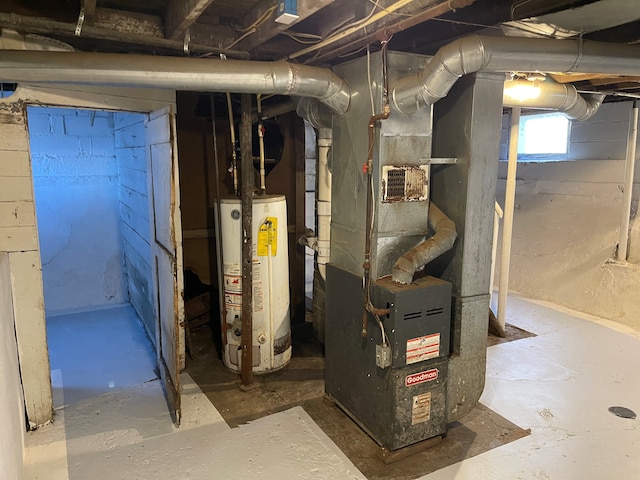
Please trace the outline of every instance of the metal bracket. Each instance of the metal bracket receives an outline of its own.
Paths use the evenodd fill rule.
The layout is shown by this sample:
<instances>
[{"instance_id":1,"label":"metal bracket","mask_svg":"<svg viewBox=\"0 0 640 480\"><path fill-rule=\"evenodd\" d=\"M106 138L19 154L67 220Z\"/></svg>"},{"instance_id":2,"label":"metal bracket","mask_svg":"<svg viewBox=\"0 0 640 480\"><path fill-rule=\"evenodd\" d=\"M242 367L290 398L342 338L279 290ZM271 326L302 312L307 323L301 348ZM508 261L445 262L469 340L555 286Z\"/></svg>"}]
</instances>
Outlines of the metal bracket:
<instances>
[{"instance_id":1,"label":"metal bracket","mask_svg":"<svg viewBox=\"0 0 640 480\"><path fill-rule=\"evenodd\" d=\"M190 30L191 29L187 28L184 39L183 48L184 54L188 55L190 50L190 40L191 42Z\"/></svg>"},{"instance_id":2,"label":"metal bracket","mask_svg":"<svg viewBox=\"0 0 640 480\"><path fill-rule=\"evenodd\" d=\"M445 164L455 164L459 161L457 157L444 157L442 158L422 158L421 157L420 162L426 164L438 165Z\"/></svg>"},{"instance_id":3,"label":"metal bracket","mask_svg":"<svg viewBox=\"0 0 640 480\"><path fill-rule=\"evenodd\" d=\"M85 15L84 8L81 8L80 11L76 25L75 32L75 36L80 36L82 31L82 29L85 19Z\"/></svg>"}]
</instances>

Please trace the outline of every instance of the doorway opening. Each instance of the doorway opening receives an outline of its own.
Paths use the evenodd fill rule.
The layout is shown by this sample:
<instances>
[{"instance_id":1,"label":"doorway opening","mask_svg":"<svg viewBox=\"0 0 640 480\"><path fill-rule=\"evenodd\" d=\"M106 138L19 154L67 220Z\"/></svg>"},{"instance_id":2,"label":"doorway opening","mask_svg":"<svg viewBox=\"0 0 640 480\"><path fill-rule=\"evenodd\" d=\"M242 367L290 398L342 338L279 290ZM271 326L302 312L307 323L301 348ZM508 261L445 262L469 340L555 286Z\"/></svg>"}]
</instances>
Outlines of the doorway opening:
<instances>
[{"instance_id":1,"label":"doorway opening","mask_svg":"<svg viewBox=\"0 0 640 480\"><path fill-rule=\"evenodd\" d=\"M44 107L27 107L38 234L40 246L48 340L54 401L57 408L117 389L131 387L158 377L157 358L157 273L153 245L154 205L149 165L148 114Z\"/></svg>"}]
</instances>

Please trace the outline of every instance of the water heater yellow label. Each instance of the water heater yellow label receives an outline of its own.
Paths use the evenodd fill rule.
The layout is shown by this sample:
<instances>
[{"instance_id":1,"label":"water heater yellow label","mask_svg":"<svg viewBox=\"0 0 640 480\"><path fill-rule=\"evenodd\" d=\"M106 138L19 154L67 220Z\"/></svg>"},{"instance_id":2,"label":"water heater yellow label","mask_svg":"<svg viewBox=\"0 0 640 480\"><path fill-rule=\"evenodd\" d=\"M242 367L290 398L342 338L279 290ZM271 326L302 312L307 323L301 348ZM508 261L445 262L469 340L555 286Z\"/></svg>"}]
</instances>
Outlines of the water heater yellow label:
<instances>
[{"instance_id":1,"label":"water heater yellow label","mask_svg":"<svg viewBox=\"0 0 640 480\"><path fill-rule=\"evenodd\" d=\"M275 217L267 217L260 227L258 232L257 247L257 256L276 256L277 252L277 239L278 219Z\"/></svg>"}]
</instances>

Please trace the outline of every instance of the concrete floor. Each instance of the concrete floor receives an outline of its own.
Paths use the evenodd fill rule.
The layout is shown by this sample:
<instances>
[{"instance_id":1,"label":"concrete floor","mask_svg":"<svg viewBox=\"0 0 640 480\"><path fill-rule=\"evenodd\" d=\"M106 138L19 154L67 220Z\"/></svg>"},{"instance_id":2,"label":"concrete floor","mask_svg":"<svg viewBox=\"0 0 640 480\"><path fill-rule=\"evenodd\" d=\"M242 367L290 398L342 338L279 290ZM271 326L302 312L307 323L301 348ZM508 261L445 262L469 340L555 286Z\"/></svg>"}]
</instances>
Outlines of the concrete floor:
<instances>
[{"instance_id":1,"label":"concrete floor","mask_svg":"<svg viewBox=\"0 0 640 480\"><path fill-rule=\"evenodd\" d=\"M579 479L640 478L640 428L638 420L622 419L608 412L609 406L620 405L640 412L640 331L617 331L602 322L589 320L517 297L510 296L508 322L537 335L489 347L486 389L480 402L522 428L531 428L530 435L464 460L419 478L424 479ZM67 480L94 479L240 479L249 478L360 479L365 478L300 406L270 415L233 429L229 427L196 385L185 374L185 422L179 430L173 429L157 380L78 401L59 410L56 423L27 434L27 479ZM137 363L131 358L130 369Z\"/></svg>"}]
</instances>

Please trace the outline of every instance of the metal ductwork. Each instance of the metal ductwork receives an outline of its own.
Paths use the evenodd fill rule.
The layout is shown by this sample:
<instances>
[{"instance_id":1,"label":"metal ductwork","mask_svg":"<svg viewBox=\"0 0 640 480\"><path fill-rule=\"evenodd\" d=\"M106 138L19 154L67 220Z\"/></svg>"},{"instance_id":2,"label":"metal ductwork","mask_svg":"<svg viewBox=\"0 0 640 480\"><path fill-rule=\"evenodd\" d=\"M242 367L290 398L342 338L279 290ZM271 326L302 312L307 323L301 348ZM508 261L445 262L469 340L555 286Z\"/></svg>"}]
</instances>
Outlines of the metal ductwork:
<instances>
[{"instance_id":1,"label":"metal ductwork","mask_svg":"<svg viewBox=\"0 0 640 480\"><path fill-rule=\"evenodd\" d=\"M549 80L541 81L532 81L525 79L505 81L503 97L503 106L528 108L559 111L563 113L570 119L576 121L584 121L592 117L600 107L606 95L597 93L580 95L572 84L561 84Z\"/></svg>"},{"instance_id":2,"label":"metal ductwork","mask_svg":"<svg viewBox=\"0 0 640 480\"><path fill-rule=\"evenodd\" d=\"M456 238L457 234L455 223L451 220L431 201L429 208L428 222L429 226L435 233L434 235L407 252L400 257L393 266L392 273L392 280L397 283L404 284L412 283L415 272L422 268L427 264L452 248Z\"/></svg>"},{"instance_id":3,"label":"metal ductwork","mask_svg":"<svg viewBox=\"0 0 640 480\"><path fill-rule=\"evenodd\" d=\"M479 71L507 72L511 71L528 72L543 71L636 75L640 75L640 48L636 46L579 40L567 40L480 36L474 35L457 40L440 49L424 69L417 73L399 79L393 87L392 102L396 110L409 115L426 105L430 105L447 95L450 89L461 76Z\"/></svg>"},{"instance_id":4,"label":"metal ductwork","mask_svg":"<svg viewBox=\"0 0 640 480\"><path fill-rule=\"evenodd\" d=\"M118 86L123 87L164 88L192 91L227 91L235 93L252 93L293 95L315 98L329 107L334 112L342 116L347 110L350 100L349 86L329 69L289 63L284 61L268 62L198 58L167 57L143 55L57 52L15 51L0 51L0 81L15 82L30 82L40 84L53 83Z\"/></svg>"}]
</instances>

